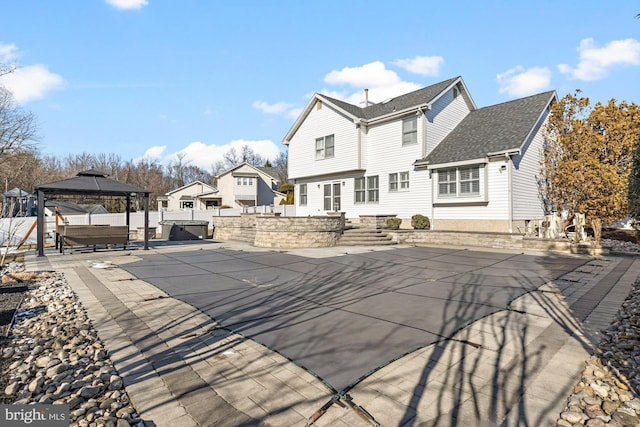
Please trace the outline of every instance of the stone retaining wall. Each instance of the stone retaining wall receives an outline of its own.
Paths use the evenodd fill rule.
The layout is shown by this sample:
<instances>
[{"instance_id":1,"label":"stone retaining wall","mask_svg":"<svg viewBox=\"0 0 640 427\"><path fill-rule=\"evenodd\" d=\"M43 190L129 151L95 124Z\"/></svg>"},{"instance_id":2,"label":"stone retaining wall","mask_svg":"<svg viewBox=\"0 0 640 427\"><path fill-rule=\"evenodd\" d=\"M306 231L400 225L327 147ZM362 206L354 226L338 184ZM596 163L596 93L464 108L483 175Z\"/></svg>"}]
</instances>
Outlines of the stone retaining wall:
<instances>
[{"instance_id":1,"label":"stone retaining wall","mask_svg":"<svg viewBox=\"0 0 640 427\"><path fill-rule=\"evenodd\" d=\"M414 244L437 245L460 246L472 246L496 248L511 249L523 249L523 236L514 234L504 233L486 233L455 231L417 230L397 230L393 231L389 230L388 232L392 237L394 241L400 244Z\"/></svg>"},{"instance_id":2,"label":"stone retaining wall","mask_svg":"<svg viewBox=\"0 0 640 427\"><path fill-rule=\"evenodd\" d=\"M242 236L256 229L256 214L242 214L239 216L214 216L212 219L214 230L213 238L219 240L242 240Z\"/></svg>"},{"instance_id":3,"label":"stone retaining wall","mask_svg":"<svg viewBox=\"0 0 640 427\"><path fill-rule=\"evenodd\" d=\"M425 230L388 230L394 241L400 244L415 244L472 247L479 247L516 250L528 250L598 255L607 254L606 250L587 243L577 244L568 239L548 239L523 236L519 234L484 232L447 231Z\"/></svg>"},{"instance_id":4,"label":"stone retaining wall","mask_svg":"<svg viewBox=\"0 0 640 427\"><path fill-rule=\"evenodd\" d=\"M398 216L394 214L387 215L359 215L359 225L364 228L377 229L382 229L386 228L386 220L390 218L395 218Z\"/></svg>"},{"instance_id":5,"label":"stone retaining wall","mask_svg":"<svg viewBox=\"0 0 640 427\"><path fill-rule=\"evenodd\" d=\"M281 248L329 247L335 246L342 233L345 219L343 214L323 216L297 217L282 217L278 215L262 214L242 214L241 216L229 217L213 217L213 223L215 227L214 234L214 239L225 240L246 240L246 236L255 232L255 238L252 243L257 247Z\"/></svg>"},{"instance_id":6,"label":"stone retaining wall","mask_svg":"<svg viewBox=\"0 0 640 427\"><path fill-rule=\"evenodd\" d=\"M342 233L344 222L344 215L333 215L329 216L295 217L256 216L256 225L255 246L261 247L280 248L330 247L335 246Z\"/></svg>"}]
</instances>

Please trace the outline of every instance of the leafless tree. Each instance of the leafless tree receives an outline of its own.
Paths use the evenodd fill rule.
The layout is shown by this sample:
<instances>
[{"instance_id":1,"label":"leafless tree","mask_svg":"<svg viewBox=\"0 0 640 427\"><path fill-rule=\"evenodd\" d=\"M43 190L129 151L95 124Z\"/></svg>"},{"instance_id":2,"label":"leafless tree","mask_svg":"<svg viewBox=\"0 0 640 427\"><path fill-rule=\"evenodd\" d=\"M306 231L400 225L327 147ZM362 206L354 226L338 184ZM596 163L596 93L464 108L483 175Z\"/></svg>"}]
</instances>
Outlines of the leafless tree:
<instances>
[{"instance_id":1,"label":"leafless tree","mask_svg":"<svg viewBox=\"0 0 640 427\"><path fill-rule=\"evenodd\" d=\"M13 97L10 91L0 85L0 158L7 154L23 151L35 148L35 144L37 137L37 129L35 117L31 112L24 111L15 104Z\"/></svg>"},{"instance_id":2,"label":"leafless tree","mask_svg":"<svg viewBox=\"0 0 640 427\"><path fill-rule=\"evenodd\" d=\"M288 179L288 151L281 151L276 159L272 162L272 166L277 170L278 178L281 183L286 183Z\"/></svg>"}]
</instances>

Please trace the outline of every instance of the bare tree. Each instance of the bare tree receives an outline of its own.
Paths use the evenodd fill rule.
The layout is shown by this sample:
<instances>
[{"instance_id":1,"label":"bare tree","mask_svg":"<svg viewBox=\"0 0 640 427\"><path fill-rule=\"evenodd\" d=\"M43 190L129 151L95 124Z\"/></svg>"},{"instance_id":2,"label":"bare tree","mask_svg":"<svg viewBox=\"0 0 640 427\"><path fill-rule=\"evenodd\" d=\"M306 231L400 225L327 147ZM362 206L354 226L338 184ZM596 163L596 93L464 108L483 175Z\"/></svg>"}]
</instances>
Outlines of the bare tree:
<instances>
[{"instance_id":1,"label":"bare tree","mask_svg":"<svg viewBox=\"0 0 640 427\"><path fill-rule=\"evenodd\" d=\"M273 166L276 170L278 175L278 179L279 179L281 183L286 183L288 179L288 151L281 151L278 156L273 162Z\"/></svg>"},{"instance_id":2,"label":"bare tree","mask_svg":"<svg viewBox=\"0 0 640 427\"><path fill-rule=\"evenodd\" d=\"M15 104L12 93L0 85L0 159L4 155L34 148L37 135L37 128L34 115L30 112L23 111Z\"/></svg>"}]
</instances>

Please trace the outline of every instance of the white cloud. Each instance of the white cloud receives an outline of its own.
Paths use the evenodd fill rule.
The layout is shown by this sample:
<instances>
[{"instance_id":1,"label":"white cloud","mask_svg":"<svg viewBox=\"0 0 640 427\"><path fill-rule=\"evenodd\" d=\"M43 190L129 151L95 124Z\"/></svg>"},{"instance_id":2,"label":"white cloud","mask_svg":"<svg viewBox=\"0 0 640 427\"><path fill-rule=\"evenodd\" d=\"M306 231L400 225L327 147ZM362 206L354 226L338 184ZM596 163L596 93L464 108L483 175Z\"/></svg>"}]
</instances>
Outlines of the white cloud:
<instances>
[{"instance_id":1,"label":"white cloud","mask_svg":"<svg viewBox=\"0 0 640 427\"><path fill-rule=\"evenodd\" d=\"M223 145L206 144L199 141L192 142L185 147L175 152L165 155L166 146L155 146L148 149L143 157L166 162L177 160L177 155L180 154L184 156L182 160L183 163L197 166L205 170L210 170L216 161L221 161L226 153L233 147L239 154L245 144L253 150L253 152L267 159L275 159L278 155L280 151L279 147L272 140L251 140L237 139Z\"/></svg>"},{"instance_id":2,"label":"white cloud","mask_svg":"<svg viewBox=\"0 0 640 427\"><path fill-rule=\"evenodd\" d=\"M531 95L549 89L551 80L551 72L548 68L542 67L534 67L525 70L523 66L518 66L503 73L497 75L496 79L500 87L499 90L500 93L506 93L510 96L519 97Z\"/></svg>"},{"instance_id":3,"label":"white cloud","mask_svg":"<svg viewBox=\"0 0 640 427\"><path fill-rule=\"evenodd\" d=\"M562 73L567 74L576 79L586 81L598 80L604 78L608 73L610 69L616 66L631 65L640 65L640 42L634 39L616 40L609 42L605 47L598 47L592 38L588 38L582 40L578 49L580 61L575 69L567 64L561 64L557 67Z\"/></svg>"},{"instance_id":4,"label":"white cloud","mask_svg":"<svg viewBox=\"0 0 640 427\"><path fill-rule=\"evenodd\" d=\"M391 63L412 73L427 76L436 76L439 74L440 68L445 59L440 56L418 56L414 58L399 59Z\"/></svg>"},{"instance_id":5,"label":"white cloud","mask_svg":"<svg viewBox=\"0 0 640 427\"><path fill-rule=\"evenodd\" d=\"M402 81L394 71L386 69L384 62L376 61L359 67L346 67L338 71L334 70L327 74L324 79L326 83L334 85L341 84L346 84L353 87L362 88L388 86L396 84Z\"/></svg>"},{"instance_id":6,"label":"white cloud","mask_svg":"<svg viewBox=\"0 0 640 427\"><path fill-rule=\"evenodd\" d=\"M334 85L347 85L358 90L354 92L353 90L323 90L322 93L332 97L337 98L356 105L364 105L365 96L363 89L369 89L369 101L374 102L381 102L387 99L413 91L421 88L421 86L415 83L403 81L395 71L387 69L385 65L381 61L377 61L358 67L347 67L338 71L334 70L326 75L324 81L329 84Z\"/></svg>"},{"instance_id":7,"label":"white cloud","mask_svg":"<svg viewBox=\"0 0 640 427\"><path fill-rule=\"evenodd\" d=\"M274 104L270 104L264 101L254 101L252 105L255 109L261 110L263 112L267 114L281 114L285 113L293 107L293 105L285 102L279 102Z\"/></svg>"},{"instance_id":8,"label":"white cloud","mask_svg":"<svg viewBox=\"0 0 640 427\"><path fill-rule=\"evenodd\" d=\"M5 44L0 42L0 63L8 63L12 62L17 58L18 54L18 50L16 45L12 43L10 44Z\"/></svg>"},{"instance_id":9,"label":"white cloud","mask_svg":"<svg viewBox=\"0 0 640 427\"><path fill-rule=\"evenodd\" d=\"M292 108L287 112L286 116L291 119L296 120L302 112L303 110L303 108Z\"/></svg>"},{"instance_id":10,"label":"white cloud","mask_svg":"<svg viewBox=\"0 0 640 427\"><path fill-rule=\"evenodd\" d=\"M153 146L146 150L143 156L142 155L142 159L157 160L163 159L162 158L163 154L166 149L166 145L162 145L164 146ZM136 159L139 160L141 159Z\"/></svg>"},{"instance_id":11,"label":"white cloud","mask_svg":"<svg viewBox=\"0 0 640 427\"><path fill-rule=\"evenodd\" d=\"M16 102L23 103L42 98L50 91L61 87L65 84L62 77L49 71L44 65L35 65L23 66L16 68L14 72L4 75L0 77L0 84L4 85L13 95Z\"/></svg>"},{"instance_id":12,"label":"white cloud","mask_svg":"<svg viewBox=\"0 0 640 427\"><path fill-rule=\"evenodd\" d=\"M143 7L148 5L148 0L106 0L106 3L118 9L123 10L140 9Z\"/></svg>"}]
</instances>

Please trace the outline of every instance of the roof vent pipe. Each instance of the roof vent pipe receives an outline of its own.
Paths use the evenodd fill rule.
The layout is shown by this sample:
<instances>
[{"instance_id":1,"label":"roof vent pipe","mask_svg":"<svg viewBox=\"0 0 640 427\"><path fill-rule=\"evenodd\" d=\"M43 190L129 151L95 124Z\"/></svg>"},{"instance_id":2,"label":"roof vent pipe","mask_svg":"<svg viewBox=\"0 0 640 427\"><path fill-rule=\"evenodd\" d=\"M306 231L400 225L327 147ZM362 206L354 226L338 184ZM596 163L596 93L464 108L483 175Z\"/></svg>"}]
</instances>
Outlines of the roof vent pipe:
<instances>
[{"instance_id":1,"label":"roof vent pipe","mask_svg":"<svg viewBox=\"0 0 640 427\"><path fill-rule=\"evenodd\" d=\"M369 103L368 98L368 90L369 92L368 88L366 88L364 89L365 95L365 107L368 107Z\"/></svg>"}]
</instances>

